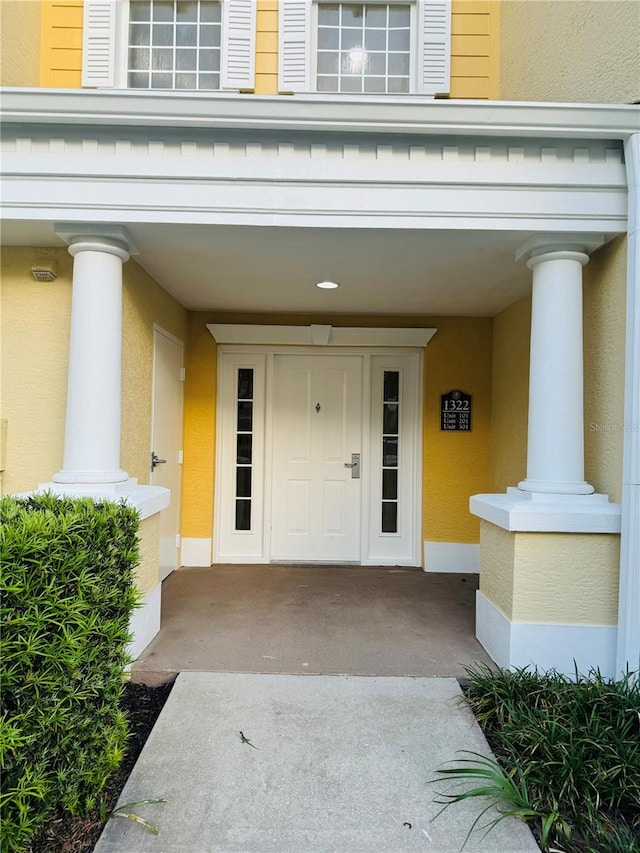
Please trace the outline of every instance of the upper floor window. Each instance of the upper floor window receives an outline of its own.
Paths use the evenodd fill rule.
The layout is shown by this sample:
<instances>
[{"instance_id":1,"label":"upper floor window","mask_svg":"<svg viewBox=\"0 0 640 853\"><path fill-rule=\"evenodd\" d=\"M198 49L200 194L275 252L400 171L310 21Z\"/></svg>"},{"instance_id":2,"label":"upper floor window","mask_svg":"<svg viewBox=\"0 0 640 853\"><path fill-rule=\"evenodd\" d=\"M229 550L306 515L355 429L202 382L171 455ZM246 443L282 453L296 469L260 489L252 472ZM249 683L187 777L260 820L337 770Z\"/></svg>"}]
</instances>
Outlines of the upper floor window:
<instances>
[{"instance_id":1,"label":"upper floor window","mask_svg":"<svg viewBox=\"0 0 640 853\"><path fill-rule=\"evenodd\" d=\"M432 95L448 92L450 71L451 0L371 0L359 3L316 0L279 0L279 87L281 92L329 92L375 94L391 94L414 93Z\"/></svg>"},{"instance_id":2,"label":"upper floor window","mask_svg":"<svg viewBox=\"0 0 640 853\"><path fill-rule=\"evenodd\" d=\"M410 89L411 24L411 6L407 4L377 3L354 4L350 3L317 3L317 22L316 85L318 91L374 93L407 93Z\"/></svg>"},{"instance_id":3,"label":"upper floor window","mask_svg":"<svg viewBox=\"0 0 640 853\"><path fill-rule=\"evenodd\" d=\"M221 4L218 0L130 0L127 61L127 88L182 89L220 89L221 29L222 25Z\"/></svg>"},{"instance_id":4,"label":"upper floor window","mask_svg":"<svg viewBox=\"0 0 640 853\"><path fill-rule=\"evenodd\" d=\"M253 89L255 73L256 0L84 0L83 43L83 86L150 89L191 90L224 90Z\"/></svg>"}]
</instances>

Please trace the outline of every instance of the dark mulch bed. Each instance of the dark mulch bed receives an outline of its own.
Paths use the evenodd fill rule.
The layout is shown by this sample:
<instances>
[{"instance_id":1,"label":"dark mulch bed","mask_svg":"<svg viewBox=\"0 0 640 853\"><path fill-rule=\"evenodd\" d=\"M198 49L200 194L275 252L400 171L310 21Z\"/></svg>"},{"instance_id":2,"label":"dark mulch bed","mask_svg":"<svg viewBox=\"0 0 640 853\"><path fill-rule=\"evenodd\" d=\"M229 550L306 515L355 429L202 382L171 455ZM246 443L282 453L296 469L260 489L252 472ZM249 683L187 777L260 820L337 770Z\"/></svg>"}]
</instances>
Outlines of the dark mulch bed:
<instances>
[{"instance_id":1,"label":"dark mulch bed","mask_svg":"<svg viewBox=\"0 0 640 853\"><path fill-rule=\"evenodd\" d=\"M128 715L130 735L125 756L119 768L107 781L102 797L104 811L107 815L115 806L120 794L172 688L172 683L157 687L153 687L127 682L124 688L121 707ZM91 853L101 833L104 824L100 817L100 808L85 817L73 818L63 814L55 816L51 821L32 841L25 853Z\"/></svg>"}]
</instances>

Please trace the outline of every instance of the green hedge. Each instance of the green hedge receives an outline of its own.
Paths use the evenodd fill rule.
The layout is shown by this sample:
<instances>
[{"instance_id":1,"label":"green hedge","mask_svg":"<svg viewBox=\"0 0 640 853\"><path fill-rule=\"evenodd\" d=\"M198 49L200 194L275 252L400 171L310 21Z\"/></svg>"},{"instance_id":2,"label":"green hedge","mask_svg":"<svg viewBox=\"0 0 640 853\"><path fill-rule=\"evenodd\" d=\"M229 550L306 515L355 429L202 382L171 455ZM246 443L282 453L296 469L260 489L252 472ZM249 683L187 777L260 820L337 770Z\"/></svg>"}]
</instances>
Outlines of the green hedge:
<instances>
[{"instance_id":1,"label":"green hedge","mask_svg":"<svg viewBox=\"0 0 640 853\"><path fill-rule=\"evenodd\" d=\"M137 511L123 504L61 498L46 494L17 499L9 497L0 499L0 541L2 642L0 713L0 762L3 772L0 806L2 851L22 851L33 834L59 809L80 815L95 806L108 775L120 764L127 737L126 722L118 707L127 655L130 616L139 599L133 584L133 571L139 559L137 533L139 522Z\"/></svg>"}]
</instances>

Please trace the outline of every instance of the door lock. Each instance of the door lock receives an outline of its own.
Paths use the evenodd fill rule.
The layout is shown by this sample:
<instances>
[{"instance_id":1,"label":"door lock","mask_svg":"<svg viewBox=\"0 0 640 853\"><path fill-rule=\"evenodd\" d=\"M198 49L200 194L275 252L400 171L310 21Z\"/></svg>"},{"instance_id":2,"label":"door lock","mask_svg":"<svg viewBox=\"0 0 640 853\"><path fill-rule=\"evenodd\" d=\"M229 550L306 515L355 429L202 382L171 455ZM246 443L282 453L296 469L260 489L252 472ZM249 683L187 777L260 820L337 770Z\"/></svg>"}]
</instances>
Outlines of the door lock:
<instances>
[{"instance_id":1,"label":"door lock","mask_svg":"<svg viewBox=\"0 0 640 853\"><path fill-rule=\"evenodd\" d=\"M352 479L360 478L360 453L351 453L351 463L344 463L344 468L351 468L351 473Z\"/></svg>"},{"instance_id":2,"label":"door lock","mask_svg":"<svg viewBox=\"0 0 640 853\"><path fill-rule=\"evenodd\" d=\"M167 459L162 459L158 457L154 451L152 451L151 456L151 471L155 470L156 467L161 464L166 464Z\"/></svg>"}]
</instances>

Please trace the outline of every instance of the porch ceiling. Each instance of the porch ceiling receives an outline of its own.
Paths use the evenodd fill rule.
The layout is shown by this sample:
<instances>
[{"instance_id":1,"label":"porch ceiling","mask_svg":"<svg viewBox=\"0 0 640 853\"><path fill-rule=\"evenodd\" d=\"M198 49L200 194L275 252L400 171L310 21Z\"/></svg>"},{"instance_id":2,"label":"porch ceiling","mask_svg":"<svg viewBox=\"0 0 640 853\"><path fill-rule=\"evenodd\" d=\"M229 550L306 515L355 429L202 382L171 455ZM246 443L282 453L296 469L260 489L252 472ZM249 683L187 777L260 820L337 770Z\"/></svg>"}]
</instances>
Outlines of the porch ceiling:
<instances>
[{"instance_id":1,"label":"porch ceiling","mask_svg":"<svg viewBox=\"0 0 640 853\"><path fill-rule=\"evenodd\" d=\"M263 313L494 315L523 296L530 289L531 275L524 263L515 263L515 252L531 235L524 232L482 231L304 228L256 226L132 224L126 228L138 253L134 259L188 309ZM2 226L2 245L65 246L50 223L6 221ZM314 284L327 278L341 283L339 290L321 291Z\"/></svg>"}]
</instances>

